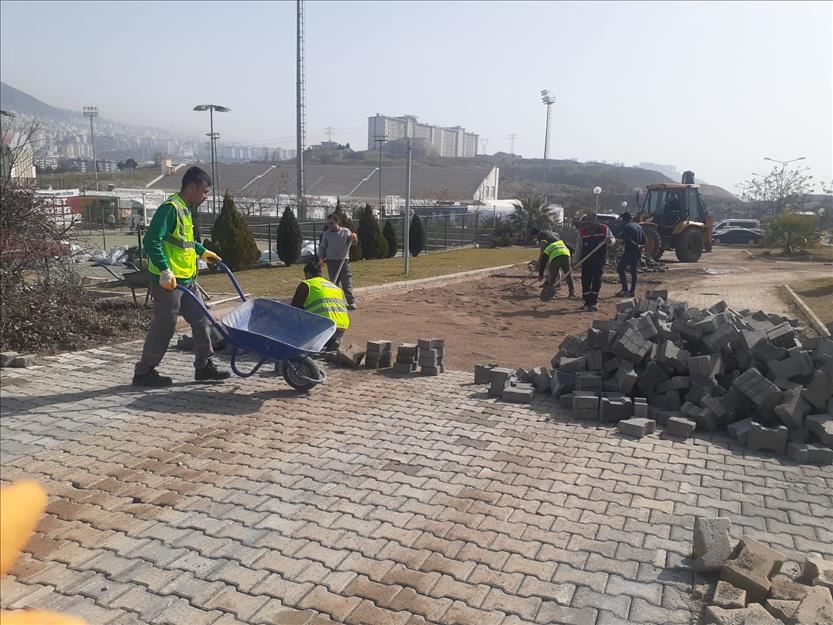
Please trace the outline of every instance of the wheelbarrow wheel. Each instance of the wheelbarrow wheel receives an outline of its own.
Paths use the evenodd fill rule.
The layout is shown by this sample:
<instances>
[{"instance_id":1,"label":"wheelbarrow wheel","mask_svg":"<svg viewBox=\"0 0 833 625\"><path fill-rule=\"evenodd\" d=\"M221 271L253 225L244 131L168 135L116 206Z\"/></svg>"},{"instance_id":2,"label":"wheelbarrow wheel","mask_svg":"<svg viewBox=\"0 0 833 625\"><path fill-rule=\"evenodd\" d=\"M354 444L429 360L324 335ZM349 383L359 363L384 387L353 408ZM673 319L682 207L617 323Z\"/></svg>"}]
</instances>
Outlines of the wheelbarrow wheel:
<instances>
[{"instance_id":1,"label":"wheelbarrow wheel","mask_svg":"<svg viewBox=\"0 0 833 625\"><path fill-rule=\"evenodd\" d=\"M312 359L306 356L299 358L292 359L283 363L283 376L286 382L293 388L300 391L307 391L309 390L325 379L323 373Z\"/></svg>"}]
</instances>

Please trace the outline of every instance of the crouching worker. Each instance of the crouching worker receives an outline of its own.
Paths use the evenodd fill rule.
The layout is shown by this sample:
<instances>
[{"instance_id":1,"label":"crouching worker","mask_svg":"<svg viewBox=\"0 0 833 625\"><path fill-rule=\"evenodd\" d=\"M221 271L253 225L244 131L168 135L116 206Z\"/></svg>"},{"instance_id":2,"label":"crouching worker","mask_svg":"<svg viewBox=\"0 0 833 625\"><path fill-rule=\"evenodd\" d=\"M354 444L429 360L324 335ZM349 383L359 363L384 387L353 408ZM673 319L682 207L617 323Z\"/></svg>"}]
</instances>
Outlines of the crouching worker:
<instances>
[{"instance_id":1,"label":"crouching worker","mask_svg":"<svg viewBox=\"0 0 833 625\"><path fill-rule=\"evenodd\" d=\"M151 293L154 303L154 316L147 334L140 360L135 366L133 385L149 387L164 387L172 384L172 378L157 373L156 368L162 360L175 332L178 316L182 315L191 326L195 357L195 380L200 381L219 381L229 377L229 372L219 369L212 360L213 352L210 335L210 324L199 305L177 288L178 284L192 292L197 298L201 297L195 281L198 273L198 257L212 263L220 262L220 257L195 241L192 213L206 200L212 182L207 173L198 167L191 167L184 174L180 192L171 196L157 209L144 236L143 247L148 259Z\"/></svg>"},{"instance_id":2,"label":"crouching worker","mask_svg":"<svg viewBox=\"0 0 833 625\"><path fill-rule=\"evenodd\" d=\"M566 277L570 298L575 298L575 288L571 273L571 246L567 244L555 234L552 241L541 239L541 252L538 263L539 280L544 280L543 288L554 296L554 286L560 274Z\"/></svg>"},{"instance_id":3,"label":"crouching worker","mask_svg":"<svg viewBox=\"0 0 833 625\"><path fill-rule=\"evenodd\" d=\"M317 262L311 262L304 266L305 279L298 286L294 294L291 305L325 317L333 321L336 325L336 332L325 347L325 351L335 351L339 348L341 340L350 323L347 305L343 290L322 276L322 268Z\"/></svg>"}]
</instances>

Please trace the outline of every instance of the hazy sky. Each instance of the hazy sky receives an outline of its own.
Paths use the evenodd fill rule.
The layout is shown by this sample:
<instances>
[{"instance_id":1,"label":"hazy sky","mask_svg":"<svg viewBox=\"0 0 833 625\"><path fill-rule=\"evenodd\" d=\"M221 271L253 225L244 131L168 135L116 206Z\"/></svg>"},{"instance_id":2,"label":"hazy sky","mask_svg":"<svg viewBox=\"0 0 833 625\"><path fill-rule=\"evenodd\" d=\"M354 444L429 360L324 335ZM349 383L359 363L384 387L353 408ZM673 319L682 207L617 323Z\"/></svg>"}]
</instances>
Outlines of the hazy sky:
<instances>
[{"instance_id":1,"label":"hazy sky","mask_svg":"<svg viewBox=\"0 0 833 625\"><path fill-rule=\"evenodd\" d=\"M516 151L526 156L542 156L545 114L538 92L545 87L554 93L551 157L587 160L670 163L731 190L751 172L767 170L764 155L785 160L804 155L817 177L833 179L833 2L329 2L309 0L306 4L307 106L308 144L324 139L326 126L335 127L334 139L364 150L368 115L410 113L429 123L463 126L489 140L485 151L509 150L508 134L517 132ZM51 104L73 109L96 104L105 118L196 133L206 131L207 115L190 111L196 103L215 102L233 109L215 121L223 140L295 147L295 2L8 2L0 4L2 41L1 80Z\"/></svg>"}]
</instances>

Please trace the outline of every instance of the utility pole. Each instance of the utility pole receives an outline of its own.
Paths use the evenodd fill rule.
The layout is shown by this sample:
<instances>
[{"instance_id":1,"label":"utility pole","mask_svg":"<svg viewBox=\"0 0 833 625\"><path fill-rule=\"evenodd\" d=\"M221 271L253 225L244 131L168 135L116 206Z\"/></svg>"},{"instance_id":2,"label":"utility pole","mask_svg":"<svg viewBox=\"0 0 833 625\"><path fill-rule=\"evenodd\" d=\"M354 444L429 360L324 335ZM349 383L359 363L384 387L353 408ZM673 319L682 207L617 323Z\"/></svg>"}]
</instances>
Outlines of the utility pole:
<instances>
[{"instance_id":1,"label":"utility pole","mask_svg":"<svg viewBox=\"0 0 833 625\"><path fill-rule=\"evenodd\" d=\"M382 147L385 142L387 142L387 135L374 136L374 140L379 146L379 210L381 215L382 209L382 195L383 191L382 184Z\"/></svg>"},{"instance_id":2,"label":"utility pole","mask_svg":"<svg viewBox=\"0 0 833 625\"><path fill-rule=\"evenodd\" d=\"M328 142L332 142L333 138L333 134L335 130L335 128L331 126L327 126L325 130L327 136L327 140Z\"/></svg>"},{"instance_id":3,"label":"utility pole","mask_svg":"<svg viewBox=\"0 0 833 625\"><path fill-rule=\"evenodd\" d=\"M406 193L405 211L403 217L403 265L405 276L409 271L409 235L411 204L411 186L412 164L412 143L410 138L408 138L407 151L407 170Z\"/></svg>"},{"instance_id":4,"label":"utility pole","mask_svg":"<svg viewBox=\"0 0 833 625\"><path fill-rule=\"evenodd\" d=\"M515 133L513 133L507 136L510 142L510 154L514 155L515 153L515 141L518 135Z\"/></svg>"},{"instance_id":5,"label":"utility pole","mask_svg":"<svg viewBox=\"0 0 833 625\"><path fill-rule=\"evenodd\" d=\"M99 186L97 172L97 167L94 138L93 118L99 115L97 107L91 106L86 106L82 108L83 115L89 117L90 121L90 132L92 149L93 163L96 191L99 191Z\"/></svg>"},{"instance_id":6,"label":"utility pole","mask_svg":"<svg viewBox=\"0 0 833 625\"><path fill-rule=\"evenodd\" d=\"M304 32L304 0L297 0L297 27L296 50L296 181L297 185L296 194L296 202L298 219L306 219L304 172L305 119L305 89L303 36Z\"/></svg>"}]
</instances>

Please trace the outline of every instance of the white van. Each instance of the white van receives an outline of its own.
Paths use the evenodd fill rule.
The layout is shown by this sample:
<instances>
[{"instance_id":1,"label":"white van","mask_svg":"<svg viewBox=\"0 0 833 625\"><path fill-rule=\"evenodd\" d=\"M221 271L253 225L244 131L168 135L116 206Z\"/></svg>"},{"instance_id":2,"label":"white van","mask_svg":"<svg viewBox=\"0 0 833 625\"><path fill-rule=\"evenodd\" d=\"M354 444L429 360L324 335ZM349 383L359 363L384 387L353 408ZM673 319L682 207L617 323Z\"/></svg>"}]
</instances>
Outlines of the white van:
<instances>
[{"instance_id":1,"label":"white van","mask_svg":"<svg viewBox=\"0 0 833 625\"><path fill-rule=\"evenodd\" d=\"M728 219L722 221L715 225L714 232L716 234L733 229L747 229L755 231L760 231L760 221L753 219Z\"/></svg>"}]
</instances>

